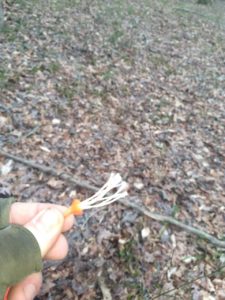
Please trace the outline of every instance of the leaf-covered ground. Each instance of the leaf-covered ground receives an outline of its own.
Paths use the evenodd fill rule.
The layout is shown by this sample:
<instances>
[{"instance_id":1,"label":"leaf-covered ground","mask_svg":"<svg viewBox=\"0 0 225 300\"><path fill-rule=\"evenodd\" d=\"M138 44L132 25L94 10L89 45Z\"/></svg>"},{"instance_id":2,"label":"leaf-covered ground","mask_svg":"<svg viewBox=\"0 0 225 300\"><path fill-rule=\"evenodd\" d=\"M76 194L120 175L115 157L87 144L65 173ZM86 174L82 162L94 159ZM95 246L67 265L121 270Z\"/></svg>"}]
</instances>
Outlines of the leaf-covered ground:
<instances>
[{"instance_id":1,"label":"leaf-covered ground","mask_svg":"<svg viewBox=\"0 0 225 300\"><path fill-rule=\"evenodd\" d=\"M23 1L16 0L4 2L5 22L0 38L0 147L10 153L35 161L89 182L93 185L100 186L112 171L118 172L130 183L129 199L154 211L177 218L185 223L203 229L221 239L225 239L225 178L225 39L224 2L218 1L211 6L202 6L190 1L105 0ZM177 228L161 224L119 204L115 204L97 212L92 211L77 219L73 230L67 235L70 246L69 256L62 262L47 262L44 271L44 284L39 299L108 299L106 293L113 299L225 299L224 263L225 255L223 251ZM83 199L92 193L87 190L81 189L18 163L9 164L5 157L0 157L0 166L2 174L0 178L1 190L13 193L19 201L37 201L58 203L68 205L75 195Z\"/></svg>"}]
</instances>

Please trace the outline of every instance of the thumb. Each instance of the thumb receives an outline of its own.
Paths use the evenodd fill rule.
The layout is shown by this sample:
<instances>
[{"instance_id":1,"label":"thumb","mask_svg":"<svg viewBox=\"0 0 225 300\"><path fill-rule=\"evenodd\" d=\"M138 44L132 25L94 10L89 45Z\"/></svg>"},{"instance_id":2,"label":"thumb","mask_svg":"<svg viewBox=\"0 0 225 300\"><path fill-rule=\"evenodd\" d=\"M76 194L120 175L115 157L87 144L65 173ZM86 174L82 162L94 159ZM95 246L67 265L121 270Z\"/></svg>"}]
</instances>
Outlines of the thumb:
<instances>
[{"instance_id":1,"label":"thumb","mask_svg":"<svg viewBox=\"0 0 225 300\"><path fill-rule=\"evenodd\" d=\"M36 239L40 247L42 257L44 257L54 244L59 236L62 230L64 219L63 215L58 209L54 208L49 208L47 209L42 211L38 214L30 221L24 226L32 233Z\"/></svg>"}]
</instances>

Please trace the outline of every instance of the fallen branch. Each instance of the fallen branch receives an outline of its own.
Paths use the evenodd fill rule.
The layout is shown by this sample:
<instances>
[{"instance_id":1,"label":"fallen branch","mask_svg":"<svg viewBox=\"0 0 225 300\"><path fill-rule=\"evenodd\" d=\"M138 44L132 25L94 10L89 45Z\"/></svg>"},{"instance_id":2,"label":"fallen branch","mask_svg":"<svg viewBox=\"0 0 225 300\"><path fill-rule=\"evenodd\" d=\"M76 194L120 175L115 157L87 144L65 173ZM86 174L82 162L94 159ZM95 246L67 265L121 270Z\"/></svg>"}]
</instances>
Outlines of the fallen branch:
<instances>
[{"instance_id":1,"label":"fallen branch","mask_svg":"<svg viewBox=\"0 0 225 300\"><path fill-rule=\"evenodd\" d=\"M0 155L1 155L8 158L20 163L28 166L38 170L44 173L54 176L80 187L95 191L99 190L94 186L89 184L89 183L76 179L70 175L65 173L59 172L52 168L47 166L41 165L31 160L28 160L8 153L2 150L0 150Z\"/></svg>"},{"instance_id":2,"label":"fallen branch","mask_svg":"<svg viewBox=\"0 0 225 300\"><path fill-rule=\"evenodd\" d=\"M121 204L134 209L138 211L148 217L157 221L177 226L185 231L195 235L209 242L215 246L222 248L225 248L225 241L217 239L217 238L211 235L206 232L199 229L183 223L170 216L165 216L151 211L132 202L127 199L121 199L123 200L118 200ZM97 192L98 188L90 184L85 181L80 181L82 180L75 179L70 175L66 173L62 173L58 172L53 168L38 164L30 160L24 159L20 157L10 154L0 149L0 155L11 159L15 161L36 169L44 173L46 173L59 178L80 187L88 189Z\"/></svg>"},{"instance_id":3,"label":"fallen branch","mask_svg":"<svg viewBox=\"0 0 225 300\"><path fill-rule=\"evenodd\" d=\"M217 238L211 235L206 232L199 229L183 223L179 221L172 217L162 215L154 212L154 213L145 208L142 207L136 204L125 199L123 200L119 200L120 202L121 203L127 206L131 207L140 212L148 217L161 222L168 223L175 226L179 227L185 231L193 234L196 235L201 238L209 241L213 245L218 247L225 248L225 241L217 239Z\"/></svg>"}]
</instances>

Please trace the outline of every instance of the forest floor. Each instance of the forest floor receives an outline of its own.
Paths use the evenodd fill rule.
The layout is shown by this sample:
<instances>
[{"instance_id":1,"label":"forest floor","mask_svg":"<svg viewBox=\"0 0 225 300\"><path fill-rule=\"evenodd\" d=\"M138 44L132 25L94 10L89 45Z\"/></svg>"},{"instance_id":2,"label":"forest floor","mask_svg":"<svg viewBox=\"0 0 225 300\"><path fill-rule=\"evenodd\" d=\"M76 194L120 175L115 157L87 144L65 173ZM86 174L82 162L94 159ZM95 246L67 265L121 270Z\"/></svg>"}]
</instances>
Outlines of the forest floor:
<instances>
[{"instance_id":1,"label":"forest floor","mask_svg":"<svg viewBox=\"0 0 225 300\"><path fill-rule=\"evenodd\" d=\"M0 148L7 152L53 168L59 172L66 172L95 186L101 186L112 172L119 172L130 185L129 200L154 212L173 217L207 232L220 239L225 239L225 52L225 31L224 2L217 1L212 5L204 6L185 1L109 0L22 1L17 0L5 2L5 23L0 36ZM225 255L224 250L178 228L152 220L135 210L117 203L100 210L87 212L83 217L76 218L75 226L67 235L70 247L67 258L59 262L46 262L44 270L44 284L38 299L81 299L128 300L149 299L225 299ZM75 195L83 199L92 194L90 190L78 187L60 179L0 156L0 184L2 193L12 193L18 201L49 202L67 205Z\"/></svg>"}]
</instances>

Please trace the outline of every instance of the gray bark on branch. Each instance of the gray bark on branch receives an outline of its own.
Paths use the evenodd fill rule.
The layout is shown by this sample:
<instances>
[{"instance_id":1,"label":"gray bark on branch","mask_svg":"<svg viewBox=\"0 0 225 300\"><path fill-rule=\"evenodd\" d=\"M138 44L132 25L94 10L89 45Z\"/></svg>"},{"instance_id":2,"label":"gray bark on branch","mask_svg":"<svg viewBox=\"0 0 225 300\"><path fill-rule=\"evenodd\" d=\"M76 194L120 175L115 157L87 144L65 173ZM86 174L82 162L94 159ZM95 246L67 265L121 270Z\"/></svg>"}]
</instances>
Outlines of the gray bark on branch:
<instances>
[{"instance_id":1,"label":"gray bark on branch","mask_svg":"<svg viewBox=\"0 0 225 300\"><path fill-rule=\"evenodd\" d=\"M139 205L126 199L117 200L122 204L127 207L132 208L136 210L140 213L150 218L160 222L169 224L174 225L182 229L187 232L195 235L209 242L215 246L221 248L225 248L225 241L220 240L206 232L197 228L187 225L176 219L172 217L163 215L153 212L146 208L142 207ZM0 150L0 155L11 159L22 164L27 165L27 166L38 170L42 172L59 178L71 184L97 192L98 188L88 183L88 182L76 179L71 175L63 172L58 172L54 169L45 165L41 165L33 161L29 160L13 155L2 150Z\"/></svg>"},{"instance_id":2,"label":"gray bark on branch","mask_svg":"<svg viewBox=\"0 0 225 300\"><path fill-rule=\"evenodd\" d=\"M70 175L66 173L57 171L53 168L43 165L41 165L31 160L28 160L8 153L2 150L0 150L0 155L1 155L8 158L32 168L36 169L44 173L57 177L70 183L80 187L89 189L95 191L99 190L94 186L84 181L76 179Z\"/></svg>"}]
</instances>

